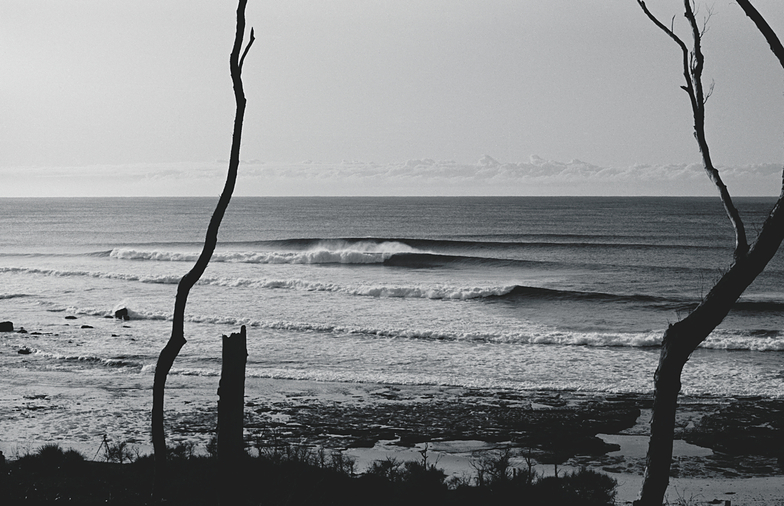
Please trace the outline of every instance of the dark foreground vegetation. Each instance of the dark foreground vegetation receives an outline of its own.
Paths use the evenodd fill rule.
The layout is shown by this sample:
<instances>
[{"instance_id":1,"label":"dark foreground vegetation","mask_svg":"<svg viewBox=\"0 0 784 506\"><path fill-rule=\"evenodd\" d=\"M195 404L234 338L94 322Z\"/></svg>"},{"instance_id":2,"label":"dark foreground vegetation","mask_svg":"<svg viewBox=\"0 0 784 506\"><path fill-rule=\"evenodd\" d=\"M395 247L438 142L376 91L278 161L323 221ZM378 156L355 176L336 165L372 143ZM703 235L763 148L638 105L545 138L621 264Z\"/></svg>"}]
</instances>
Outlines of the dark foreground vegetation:
<instances>
[{"instance_id":1,"label":"dark foreground vegetation","mask_svg":"<svg viewBox=\"0 0 784 506\"><path fill-rule=\"evenodd\" d=\"M616 481L606 475L588 470L552 477L540 477L530 467L519 469L510 467L508 452L500 452L480 459L475 463L476 475L473 479L449 478L423 455L422 461L399 462L394 460L377 461L366 473L356 475L354 462L339 453L293 446L264 448L254 457L249 456L239 472L239 483L243 484L234 504L259 505L431 505L482 505L505 504L528 505L614 505ZM63 451L58 445L47 445L34 452L3 464L0 487L3 492L3 504L89 504L132 505L149 504L154 468L151 456L138 456L122 445L105 445L104 462L90 461L74 450ZM167 505L218 505L218 459L214 456L195 456L192 448L186 445L170 450L170 479L165 491Z\"/></svg>"}]
</instances>

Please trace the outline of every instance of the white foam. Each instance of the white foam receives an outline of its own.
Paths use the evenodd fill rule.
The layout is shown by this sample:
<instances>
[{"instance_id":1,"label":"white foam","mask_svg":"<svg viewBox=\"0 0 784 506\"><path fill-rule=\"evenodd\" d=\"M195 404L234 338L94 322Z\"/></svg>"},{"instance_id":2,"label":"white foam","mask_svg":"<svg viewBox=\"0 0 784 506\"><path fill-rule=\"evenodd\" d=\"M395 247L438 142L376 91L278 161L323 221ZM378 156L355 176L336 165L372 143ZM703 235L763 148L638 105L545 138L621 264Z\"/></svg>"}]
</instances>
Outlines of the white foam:
<instances>
[{"instance_id":1,"label":"white foam","mask_svg":"<svg viewBox=\"0 0 784 506\"><path fill-rule=\"evenodd\" d=\"M304 251L286 252L269 251L229 252L218 251L213 254L211 261L218 262L252 263L265 264L375 264L382 263L396 253L417 251L401 242L391 241L378 243L371 241L363 241L352 243L336 240L331 241L325 240ZM114 248L109 257L120 260L153 261L166 261L177 262L197 260L199 253L195 252L152 251L121 248Z\"/></svg>"},{"instance_id":2,"label":"white foam","mask_svg":"<svg viewBox=\"0 0 784 506\"><path fill-rule=\"evenodd\" d=\"M167 275L153 276L144 276L127 274L95 271L73 270L44 269L32 268L6 267L0 267L0 273L10 272L11 273L19 273L36 274L54 277L86 277L95 278L114 279L126 281L135 281L147 283L177 284L182 276Z\"/></svg>"},{"instance_id":3,"label":"white foam","mask_svg":"<svg viewBox=\"0 0 784 506\"><path fill-rule=\"evenodd\" d=\"M738 335L734 333L730 333L718 331L710 335L700 346L701 348L721 350L733 350L752 351L767 352L784 351L784 340L781 336L771 337L761 337Z\"/></svg>"},{"instance_id":4,"label":"white foam","mask_svg":"<svg viewBox=\"0 0 784 506\"><path fill-rule=\"evenodd\" d=\"M474 331L463 331L447 328L407 328L381 327L281 320L262 320L243 317L204 315L186 315L186 322L230 326L244 326L298 332L313 332L351 335L358 334L381 338L404 338L409 339L490 343L600 347L625 347L636 348L657 347L661 345L664 328L638 332L606 332L562 331L546 326L535 326L527 325L519 330L494 332ZM773 352L784 351L784 335L755 336L739 331L717 329L699 347L704 349ZM501 293L512 288L504 287L485 291L472 290L466 293L458 292L436 292L413 289L409 292L398 292L397 296L413 296L435 298L467 299L473 296L484 296L496 290ZM72 314L103 317L113 316L114 310L91 307L61 307L49 304L48 310L56 312L64 311ZM172 321L172 313L167 311L149 311L131 308L127 306L131 320ZM270 287L296 285L299 281L274 281L265 283ZM336 286L324 286L316 287L305 284L310 289L317 289L352 292ZM368 295L383 296L396 296L371 293Z\"/></svg>"},{"instance_id":5,"label":"white foam","mask_svg":"<svg viewBox=\"0 0 784 506\"><path fill-rule=\"evenodd\" d=\"M37 349L29 348L35 355L60 361L93 363L113 367L130 367L135 368L141 365L131 360L123 359L106 358L92 355L71 355L45 351Z\"/></svg>"}]
</instances>

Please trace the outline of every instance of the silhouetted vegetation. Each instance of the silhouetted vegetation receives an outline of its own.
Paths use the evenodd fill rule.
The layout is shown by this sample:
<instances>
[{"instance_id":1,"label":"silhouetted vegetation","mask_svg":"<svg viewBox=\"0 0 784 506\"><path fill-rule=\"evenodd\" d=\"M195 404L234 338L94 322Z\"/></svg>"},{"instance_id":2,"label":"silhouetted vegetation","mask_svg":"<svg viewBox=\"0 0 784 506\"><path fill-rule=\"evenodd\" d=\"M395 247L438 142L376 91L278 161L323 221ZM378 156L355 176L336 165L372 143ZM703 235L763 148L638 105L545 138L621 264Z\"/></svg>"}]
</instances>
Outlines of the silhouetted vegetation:
<instances>
[{"instance_id":1,"label":"silhouetted vegetation","mask_svg":"<svg viewBox=\"0 0 784 506\"><path fill-rule=\"evenodd\" d=\"M354 461L339 452L288 445L263 448L256 456L247 456L241 468L241 482L245 484L239 504L288 505L389 505L441 504L458 506L479 504L560 505L614 505L616 481L605 475L587 469L557 477L540 477L531 468L520 470L509 466L509 455L502 452L484 457L478 465L486 470L481 479L448 479L445 473L427 460L401 462L391 459L375 462L367 472L357 476ZM47 445L34 452L7 463L1 479L5 486L4 504L89 504L136 505L149 503L148 483L153 474L153 456L138 456L129 464L116 463L116 452L105 452L105 462L89 461L74 450L63 451L58 445ZM219 471L216 457L194 455L192 446L181 445L168 451L168 458L171 468L167 504L209 505L217 503L218 495L213 477Z\"/></svg>"}]
</instances>

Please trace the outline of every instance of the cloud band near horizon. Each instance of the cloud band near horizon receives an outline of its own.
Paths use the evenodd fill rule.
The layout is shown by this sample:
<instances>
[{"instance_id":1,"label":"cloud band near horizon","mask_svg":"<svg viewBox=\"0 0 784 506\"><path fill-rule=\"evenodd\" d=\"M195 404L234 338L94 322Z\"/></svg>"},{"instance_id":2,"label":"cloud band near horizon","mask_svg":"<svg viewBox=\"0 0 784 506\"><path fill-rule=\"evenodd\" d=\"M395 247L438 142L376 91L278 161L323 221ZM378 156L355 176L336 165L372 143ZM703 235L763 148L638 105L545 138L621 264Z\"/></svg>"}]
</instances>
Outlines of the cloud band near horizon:
<instances>
[{"instance_id":1,"label":"cloud band near horizon","mask_svg":"<svg viewBox=\"0 0 784 506\"><path fill-rule=\"evenodd\" d=\"M699 164L648 165L640 164L627 167L602 167L576 159L566 162L547 160L535 155L525 162L501 162L486 154L476 163L417 159L394 163L378 163L361 161L280 163L251 160L242 162L235 194L245 196L566 196L713 196L717 193ZM222 189L227 162L219 160L214 162L187 162L154 164L96 165L81 167L0 167L3 184L0 197L197 196L218 195ZM778 196L781 188L782 164L767 163L741 166L720 167L720 172L731 193L737 196Z\"/></svg>"}]
</instances>

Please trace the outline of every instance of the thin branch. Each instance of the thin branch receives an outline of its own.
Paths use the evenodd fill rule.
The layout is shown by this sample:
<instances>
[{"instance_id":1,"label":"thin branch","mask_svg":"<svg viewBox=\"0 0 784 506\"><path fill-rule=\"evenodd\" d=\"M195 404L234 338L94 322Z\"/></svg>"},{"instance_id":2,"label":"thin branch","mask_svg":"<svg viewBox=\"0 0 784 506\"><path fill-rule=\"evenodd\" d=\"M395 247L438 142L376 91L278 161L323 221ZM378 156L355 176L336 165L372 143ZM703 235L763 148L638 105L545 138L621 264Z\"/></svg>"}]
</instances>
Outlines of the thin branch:
<instances>
[{"instance_id":1,"label":"thin branch","mask_svg":"<svg viewBox=\"0 0 784 506\"><path fill-rule=\"evenodd\" d=\"M754 22L758 29L765 38L774 54L779 61L782 67L784 67L784 47L776 34L766 21L748 0L736 0L737 2L749 18Z\"/></svg>"},{"instance_id":2,"label":"thin branch","mask_svg":"<svg viewBox=\"0 0 784 506\"><path fill-rule=\"evenodd\" d=\"M244 62L244 60L251 46L255 40L254 30L252 27L250 31L249 41L239 61L239 68L241 72Z\"/></svg>"},{"instance_id":3,"label":"thin branch","mask_svg":"<svg viewBox=\"0 0 784 506\"><path fill-rule=\"evenodd\" d=\"M779 38L767 22L751 3L747 0L736 0L745 13L752 21L768 43L770 48L774 55L779 61L780 65L784 68L784 47ZM782 174L782 185L779 200L781 203L784 199L784 171Z\"/></svg>"},{"instance_id":4,"label":"thin branch","mask_svg":"<svg viewBox=\"0 0 784 506\"><path fill-rule=\"evenodd\" d=\"M636 0L644 12L653 23L663 31L677 43L681 48L684 52L688 53L688 50L685 44L674 32L674 23L675 17L674 15L671 21L673 28L669 28L665 25L649 11L644 1L642 0Z\"/></svg>"},{"instance_id":5,"label":"thin branch","mask_svg":"<svg viewBox=\"0 0 784 506\"><path fill-rule=\"evenodd\" d=\"M691 78L695 93L695 101L699 104L704 104L702 81L702 73L704 66L704 58L701 48L701 38L702 36L700 28L697 23L692 1L690 0L684 0L684 15L688 21L692 30L693 46L690 56L690 68ZM702 113L704 109L700 107Z\"/></svg>"},{"instance_id":6,"label":"thin branch","mask_svg":"<svg viewBox=\"0 0 784 506\"><path fill-rule=\"evenodd\" d=\"M711 159L710 152L705 135L705 103L713 91L713 84L706 95L703 88L702 79L702 74L704 66L704 58L701 48L701 38L706 31L705 24L701 28L696 20L694 4L691 0L684 0L684 15L688 22L692 32L693 46L690 51L684 41L674 33L674 29L667 27L649 11L643 0L636 0L643 11L652 22L678 44L682 53L682 62L684 79L686 84L680 87L688 94L693 114L694 124L694 133L703 161L703 166L710 180L716 185L726 213L733 227L735 234L735 251L734 255L736 260L745 256L749 248L744 225L727 189L718 171L714 166Z\"/></svg>"},{"instance_id":7,"label":"thin branch","mask_svg":"<svg viewBox=\"0 0 784 506\"><path fill-rule=\"evenodd\" d=\"M708 90L705 94L703 101L703 104L707 103L708 100L712 95L714 91L715 86L715 82L713 79Z\"/></svg>"},{"instance_id":8,"label":"thin branch","mask_svg":"<svg viewBox=\"0 0 784 506\"><path fill-rule=\"evenodd\" d=\"M709 23L714 14L714 10L713 6L706 7L707 13L703 18L699 32L701 39L708 32L710 27ZM691 8L696 18L696 16L700 11L699 5L697 4L695 0L690 0L691 4Z\"/></svg>"},{"instance_id":9,"label":"thin branch","mask_svg":"<svg viewBox=\"0 0 784 506\"><path fill-rule=\"evenodd\" d=\"M734 204L727 188L712 161L705 134L705 111L704 106L707 100L704 91L702 81L702 74L704 67L704 58L701 47L701 38L704 31L697 22L692 0L684 0L684 15L688 21L692 31L693 47L691 54L692 65L690 71L694 94L692 98L692 105L695 123L694 132L703 160L703 166L710 180L714 183L718 190L726 213L733 227L735 234L735 247L734 256L736 261L747 254L749 247L743 222L737 209ZM708 98L712 92L712 86L708 93Z\"/></svg>"}]
</instances>

